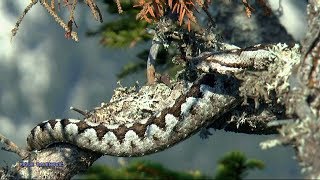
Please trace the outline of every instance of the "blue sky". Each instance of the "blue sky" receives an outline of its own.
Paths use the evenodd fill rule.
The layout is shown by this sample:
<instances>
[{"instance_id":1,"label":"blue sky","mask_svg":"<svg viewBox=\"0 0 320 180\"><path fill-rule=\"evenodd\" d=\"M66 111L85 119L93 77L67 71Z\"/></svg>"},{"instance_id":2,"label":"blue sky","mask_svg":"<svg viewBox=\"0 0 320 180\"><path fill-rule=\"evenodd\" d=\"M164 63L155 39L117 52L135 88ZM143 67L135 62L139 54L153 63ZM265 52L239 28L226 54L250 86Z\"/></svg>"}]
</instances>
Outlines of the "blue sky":
<instances>
[{"instance_id":1,"label":"blue sky","mask_svg":"<svg viewBox=\"0 0 320 180\"><path fill-rule=\"evenodd\" d=\"M21 146L25 146L26 138L31 129L38 123L47 119L71 117L69 118L81 118L81 116L69 110L70 106L91 110L94 106L99 106L102 101L109 101L113 91L117 84L116 74L127 62L137 60L134 54L144 47L148 47L149 43L130 49L110 49L99 46L99 38L88 38L84 36L86 30L98 27L99 23L95 21L85 5L77 6L76 21L79 27L78 31L80 42L76 43L64 38L64 31L52 19L40 4L35 5L25 18L21 25L17 35L10 42L11 30L20 14L30 0L1 0L0 6L0 132ZM208 174L213 174L217 160L226 152L233 150L242 150L250 157L260 159L266 162L267 167L263 172L255 171L249 177L267 177L280 178L299 177L297 164L293 159L293 150L289 148L276 148L266 151L260 150L258 144L262 141L273 137L271 136L262 136L242 135L211 130L214 135L207 140L202 140L196 135L172 148L156 154L144 157L144 159L151 159L161 163L168 167L179 170L199 170ZM306 26L303 14L304 8L299 0L292 1L299 5L284 6L284 15L282 21L293 35L298 39L302 37ZM18 157L10 153L1 151L0 156L3 165L3 160L9 164L18 161ZM141 73L125 79L122 84L131 86L137 79L143 84L145 76ZM112 165L118 165L118 158L104 156L96 162ZM111 18L103 12L105 21ZM274 3L275 8L279 5ZM290 10L295 12L290 14ZM100 6L101 10L105 8Z\"/></svg>"}]
</instances>

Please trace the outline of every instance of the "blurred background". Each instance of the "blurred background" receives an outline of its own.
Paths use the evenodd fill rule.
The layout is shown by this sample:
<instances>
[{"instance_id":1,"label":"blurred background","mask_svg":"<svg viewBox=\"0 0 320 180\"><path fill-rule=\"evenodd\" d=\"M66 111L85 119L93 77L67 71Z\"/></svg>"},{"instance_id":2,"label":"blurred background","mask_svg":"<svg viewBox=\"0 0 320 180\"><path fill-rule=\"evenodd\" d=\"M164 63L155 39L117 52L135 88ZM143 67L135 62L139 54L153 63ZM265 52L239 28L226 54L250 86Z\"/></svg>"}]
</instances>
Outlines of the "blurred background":
<instances>
[{"instance_id":1,"label":"blurred background","mask_svg":"<svg viewBox=\"0 0 320 180\"><path fill-rule=\"evenodd\" d=\"M77 6L75 18L78 27L79 43L64 38L64 30L55 23L43 7L39 4L35 5L27 15L21 25L17 35L11 40L11 31L20 15L31 0L16 1L8 0L1 0L0 5L0 133L12 140L20 146L26 146L26 138L32 128L40 122L47 119L62 118L83 118L78 114L69 110L70 106L89 110L96 106L100 106L101 101L109 102L118 81L116 74L129 62L141 61L135 56L142 50L149 47L152 42L137 43L134 47L124 48L107 48L99 44L100 36L87 37L86 32L90 29L98 29L101 25L94 20L92 15L86 5L82 4ZM265 162L266 168L261 171L252 171L247 178L302 178L297 162L293 159L294 155L292 148L288 147L279 147L264 151L259 148L259 143L264 140L270 139L274 136L261 136L241 134L210 130L213 134L209 139L203 140L197 135L163 152L139 158L161 163L166 167L175 170L181 170L185 171L198 170L208 175L212 175L216 167L216 162L225 153L234 150L244 151L248 158L256 158ZM278 17L280 21L295 41L300 41L306 30L306 1L298 0L285 1L277 0L272 0L271 6L274 11L278 13L281 6L281 12ZM126 76L120 81L123 86L133 85L135 81L139 81L142 86L146 81L144 70ZM1 166L9 165L20 160L17 156L12 153L0 151L0 162ZM99 159L96 163L111 165L115 167L119 166L119 158L105 156ZM98 1L105 23L116 17L106 12L106 4ZM130 161L137 158L124 158L120 161ZM63 15L67 19L67 12ZM242 16L246 17L244 11ZM253 15L251 21L255 20Z\"/></svg>"}]
</instances>

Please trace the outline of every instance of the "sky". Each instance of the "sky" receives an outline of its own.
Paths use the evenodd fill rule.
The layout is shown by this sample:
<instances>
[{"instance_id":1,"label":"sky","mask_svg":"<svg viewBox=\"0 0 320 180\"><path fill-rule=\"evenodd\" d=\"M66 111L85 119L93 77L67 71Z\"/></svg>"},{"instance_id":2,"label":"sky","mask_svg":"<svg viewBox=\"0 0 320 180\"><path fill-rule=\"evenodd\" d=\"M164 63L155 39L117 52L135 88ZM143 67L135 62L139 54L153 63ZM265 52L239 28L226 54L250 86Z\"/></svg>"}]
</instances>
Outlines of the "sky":
<instances>
[{"instance_id":1,"label":"sky","mask_svg":"<svg viewBox=\"0 0 320 180\"><path fill-rule=\"evenodd\" d=\"M16 36L11 41L11 30L20 14L30 0L15 1L11 0L1 0L0 5L0 133L9 138L23 148L26 144L26 138L32 128L37 124L47 119L62 118L82 118L79 114L70 111L68 107L72 106L87 110L99 105L103 101L108 102L118 81L116 75L127 62L137 60L134 54L151 44L139 45L133 48L121 49L113 49L101 47L98 38L87 38L84 33L89 29L96 29L100 24L94 20L87 7L83 5L78 6L76 12L76 19L80 41L76 43L64 38L64 31L52 19L40 4L36 4L27 15L22 23ZM224 154L232 150L239 150L245 152L249 158L257 158L263 160L266 164L266 168L262 171L253 171L249 177L274 178L300 178L299 169L297 163L293 158L294 154L292 149L288 147L277 147L263 152L259 147L259 143L264 140L270 139L274 136L258 136L223 132L211 130L214 134L207 140L201 140L199 136L195 135L189 139L163 152L141 157L161 163L168 168L187 171L192 170L199 170L209 175L214 173L216 162ZM306 26L305 22L303 1L291 0L292 4L283 4L284 14L280 19L297 40L303 37ZM20 160L17 156L8 152L0 151L0 165L9 164ZM144 73L137 73L122 81L122 85L133 85L137 79L142 85L145 81ZM104 156L96 162L115 166L119 165L119 158ZM272 8L277 8L279 4L275 0L272 4ZM105 22L113 18L103 14ZM137 158L125 158L120 160L130 161ZM105 8L101 3L100 10Z\"/></svg>"}]
</instances>

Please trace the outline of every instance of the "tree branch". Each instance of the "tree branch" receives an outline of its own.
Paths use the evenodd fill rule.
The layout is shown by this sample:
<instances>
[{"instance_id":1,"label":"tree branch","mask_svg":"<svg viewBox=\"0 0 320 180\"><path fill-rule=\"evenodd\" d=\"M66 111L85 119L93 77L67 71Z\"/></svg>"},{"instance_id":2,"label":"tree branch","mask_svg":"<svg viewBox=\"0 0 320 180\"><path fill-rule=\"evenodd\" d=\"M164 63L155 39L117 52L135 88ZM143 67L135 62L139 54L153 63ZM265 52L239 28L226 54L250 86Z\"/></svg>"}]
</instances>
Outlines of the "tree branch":
<instances>
[{"instance_id":1,"label":"tree branch","mask_svg":"<svg viewBox=\"0 0 320 180\"><path fill-rule=\"evenodd\" d=\"M227 131L255 134L272 134L277 133L276 128L282 127L280 131L280 137L270 143L264 143L265 147L271 147L277 144L292 145L296 146L297 158L303 166L303 171L307 172L310 178L320 177L319 148L320 143L319 118L320 96L319 71L320 67L319 58L320 47L319 40L319 1L311 0L308 8L309 22L309 31L304 42L301 55L297 46L289 47L283 44L263 46L259 45L242 49L235 47L221 51L205 52L196 57L187 57L188 62L194 65L186 67L196 71L215 76L215 81L211 83L214 88L219 90L219 96L214 96L209 100L216 109L213 114L212 109L201 109L212 114L211 124L207 124L207 128L223 129ZM39 178L68 179L80 171L87 169L101 154L81 149L77 147L63 143L54 144L42 150L29 152L18 147L5 137L1 136L1 141L7 145L6 149L16 153L27 163L17 163L10 169L1 169L0 178ZM159 46L155 42L160 39L155 38L148 57L148 82L153 85L154 79L154 62ZM252 35L252 32L248 32L253 40L264 38L263 33ZM298 118L291 123L279 124L278 120ZM243 32L239 33L229 32L234 36L248 38ZM16 33L21 20L19 21L12 33ZM53 165L49 168L43 168L38 165ZM52 164L38 164L34 162L49 162ZM26 10L31 8L33 4L31 3ZM217 18L217 25L222 19ZM276 126L269 126L273 121ZM185 79L180 81L185 84Z\"/></svg>"},{"instance_id":2,"label":"tree branch","mask_svg":"<svg viewBox=\"0 0 320 180\"><path fill-rule=\"evenodd\" d=\"M69 179L75 175L88 169L101 155L94 152L82 149L72 145L62 143L60 144L56 144L40 151L33 151L27 158L23 158L22 161L16 163L9 169L0 169L0 178L3 179Z\"/></svg>"},{"instance_id":3,"label":"tree branch","mask_svg":"<svg viewBox=\"0 0 320 180\"><path fill-rule=\"evenodd\" d=\"M291 87L286 102L287 109L289 114L298 116L300 121L282 127L280 131L281 136L277 139L277 144L289 144L295 147L297 159L302 167L302 172L306 173L307 178L318 179L320 176L320 163L319 161L320 157L318 152L320 145L320 132L319 130L320 126L319 122L320 118L320 72L320 18L320 2L315 0L310 0L307 10L308 12L308 31L302 45L303 45L302 49L300 62L295 66L291 73L290 81L289 82Z\"/></svg>"},{"instance_id":4,"label":"tree branch","mask_svg":"<svg viewBox=\"0 0 320 180\"><path fill-rule=\"evenodd\" d=\"M276 133L275 127L269 127L268 123L275 121L279 118L283 119L287 118L285 115L283 106L281 104L282 99L278 97L277 91L281 95L286 93L284 86L287 80L285 75L281 76L270 76L270 79L259 79L260 83L264 85L254 91L247 91L248 88L252 88L251 81L254 77L280 69L290 69L293 63L280 63L291 58L297 53L295 47L291 48L281 45L271 45L269 46L256 46L256 50L262 50L270 52L270 59L262 66L255 66L255 62L249 64L253 67L249 70L249 66L229 74L215 73L225 68L222 66L205 73L214 77L210 82L212 88L216 89L217 95L208 99L211 105L206 107L211 109L202 109L201 112L210 112L207 117L212 117L211 124L207 124L207 128L211 127L219 129L224 129L228 131L239 132L251 134L271 134ZM3 174L4 177L35 178L47 177L50 178L71 178L74 174L87 168L102 155L96 153L83 150L71 145L60 143L49 147L40 151L32 151L28 157L22 160L28 162L51 162L56 166L48 168L37 167L36 163L33 167L22 167L20 163L15 164L10 170ZM202 59L198 59L197 63L206 62L210 62L217 63L212 60L214 56L206 56ZM250 59L253 57L248 54L254 54L257 52L247 49L240 49L243 53L247 54ZM165 93L156 88L147 88L147 90L154 94ZM233 50L220 53L219 56L223 54L227 57L234 54ZM240 54L240 56L235 56L235 61L240 62L246 59ZM262 96L261 89L266 89L267 97ZM201 111L192 111L193 117L200 117L196 115ZM144 99L145 93L140 93L139 98ZM113 106L113 102L103 106ZM181 85L171 88L184 88ZM258 73L254 76L248 72ZM120 96L115 91L115 97ZM123 96L122 98L130 98L130 96ZM284 88L281 92L278 87ZM186 83L182 79L180 83ZM284 83L273 83L280 81ZM135 93L135 91L130 91L129 93ZM246 98L248 102L243 103ZM262 59L257 58L257 62ZM201 122L201 119L196 120Z\"/></svg>"}]
</instances>

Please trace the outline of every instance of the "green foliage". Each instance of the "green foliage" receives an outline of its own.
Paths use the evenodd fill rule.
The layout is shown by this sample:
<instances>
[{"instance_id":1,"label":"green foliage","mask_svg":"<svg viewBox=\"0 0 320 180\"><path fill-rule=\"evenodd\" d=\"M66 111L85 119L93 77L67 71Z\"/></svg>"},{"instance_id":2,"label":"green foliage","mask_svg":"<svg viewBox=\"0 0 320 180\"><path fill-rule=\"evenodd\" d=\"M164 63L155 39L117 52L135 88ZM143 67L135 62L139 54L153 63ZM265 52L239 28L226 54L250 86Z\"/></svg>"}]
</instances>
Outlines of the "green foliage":
<instances>
[{"instance_id":1,"label":"green foliage","mask_svg":"<svg viewBox=\"0 0 320 180\"><path fill-rule=\"evenodd\" d=\"M136 16L139 11L131 6L133 6L132 1L122 1L122 9L125 11L119 16L116 4L112 1L108 0L104 0L104 3L108 5L107 11L111 14L117 14L118 17L113 21L105 23L96 31L91 31L87 32L87 36L101 35L100 43L104 46L119 48L124 47L133 47L137 43L141 41L147 41L152 37L146 33L147 22L143 21L137 21Z\"/></svg>"},{"instance_id":2,"label":"green foliage","mask_svg":"<svg viewBox=\"0 0 320 180\"><path fill-rule=\"evenodd\" d=\"M171 59L172 59L174 54L175 54L174 48L171 48L167 50L163 49L165 48L160 48L157 57L157 66L161 67L168 73L171 78L173 78L177 71L181 69L181 67L176 65L172 63ZM146 68L146 61L148 57L149 53L148 49L143 51L137 54L137 57L142 61L134 62L130 62L126 64L123 68L116 76L120 79L125 77L136 72L147 69ZM158 68L159 72L162 70Z\"/></svg>"},{"instance_id":3,"label":"green foliage","mask_svg":"<svg viewBox=\"0 0 320 180\"><path fill-rule=\"evenodd\" d=\"M140 21L136 20L136 16L139 12L140 9L132 8L133 5L131 0L125 0L121 1L121 6L124 12L120 15L118 15L118 11L116 3L114 1L104 0L103 2L108 5L106 11L110 14L115 17L113 21L104 23L98 30L92 31L88 31L87 34L89 36L100 36L100 42L103 46L115 48L133 47L139 42L144 42L150 40L153 36L146 34L147 22L145 21ZM161 48L158 53L157 60L157 71L162 72L160 66L165 67L166 72L172 78L181 67L175 66L171 60L174 54L176 54L176 48L168 48L168 50ZM143 61L130 62L124 66L122 70L116 75L120 79L124 78L129 75L137 72L146 69L146 61L148 57L149 51L145 50L137 54L137 57Z\"/></svg>"},{"instance_id":4,"label":"green foliage","mask_svg":"<svg viewBox=\"0 0 320 180\"><path fill-rule=\"evenodd\" d=\"M214 179L223 180L228 180L241 179L245 178L248 174L248 171L254 169L263 169L265 164L261 161L256 159L247 159L243 152L234 151L227 154L222 158L219 160L218 167L216 171L216 174Z\"/></svg>"},{"instance_id":5,"label":"green foliage","mask_svg":"<svg viewBox=\"0 0 320 180\"><path fill-rule=\"evenodd\" d=\"M117 75L118 79L121 79L129 75L144 69L146 68L146 62L130 62L128 63L127 63Z\"/></svg>"},{"instance_id":6,"label":"green foliage","mask_svg":"<svg viewBox=\"0 0 320 180\"><path fill-rule=\"evenodd\" d=\"M114 169L103 165L99 165L89 168L84 177L86 179L183 179L181 180L188 179L210 179L209 177L202 175L198 172L193 173L179 172L174 171L164 168L162 165L148 161L136 161L129 164L128 166L117 169Z\"/></svg>"},{"instance_id":7,"label":"green foliage","mask_svg":"<svg viewBox=\"0 0 320 180\"><path fill-rule=\"evenodd\" d=\"M100 44L107 47L118 48L131 47L135 46L138 42L150 40L152 36L146 33L147 22L143 21L136 21L136 15L138 14L139 10L131 7L133 6L132 1L128 0L121 1L121 6L124 11L121 15L118 15L118 9L116 3L113 1L105 0L103 1L107 6L106 11L112 16L116 16L113 21L105 23L97 30L92 30L87 32L87 36L100 36ZM146 65L147 55L142 61L136 62L130 62L123 67L123 68L117 75L118 78L121 79L129 75L145 69ZM139 54L144 54L149 53L146 51L144 51ZM138 57L141 58L138 53Z\"/></svg>"},{"instance_id":8,"label":"green foliage","mask_svg":"<svg viewBox=\"0 0 320 180\"><path fill-rule=\"evenodd\" d=\"M97 165L90 168L88 170L85 174L83 174L82 178L87 179L221 179L226 180L241 179L245 178L248 174L250 170L257 169L263 169L264 165L262 161L254 159L248 159L242 152L234 151L227 154L219 160L218 166L216 170L216 175L213 177L204 175L198 171L186 172L181 172L170 170L157 163L155 163L148 161L135 161L127 165L117 169L103 165Z\"/></svg>"}]
</instances>

